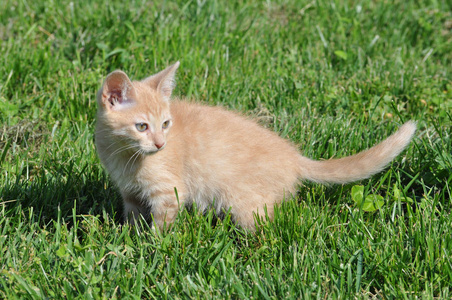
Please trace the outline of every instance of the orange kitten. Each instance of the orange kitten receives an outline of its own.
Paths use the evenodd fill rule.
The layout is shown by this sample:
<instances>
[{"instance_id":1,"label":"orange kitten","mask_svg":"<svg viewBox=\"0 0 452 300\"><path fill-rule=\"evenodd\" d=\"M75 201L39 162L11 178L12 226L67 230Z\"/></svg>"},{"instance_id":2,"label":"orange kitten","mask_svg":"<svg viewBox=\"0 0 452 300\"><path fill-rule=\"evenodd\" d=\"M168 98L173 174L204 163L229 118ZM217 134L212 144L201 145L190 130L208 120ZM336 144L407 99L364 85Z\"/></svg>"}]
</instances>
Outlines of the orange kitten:
<instances>
[{"instance_id":1,"label":"orange kitten","mask_svg":"<svg viewBox=\"0 0 452 300\"><path fill-rule=\"evenodd\" d=\"M274 133L239 115L219 107L212 107L170 99L175 82L174 78L179 62L158 73L141 81L132 82L123 71L115 71L108 75L98 95L98 109L96 131L96 146L101 160L121 192L124 203L125 217L133 223L140 213L150 220L151 215L156 225L161 228L165 222L169 224L173 222L180 207L195 202L201 211L213 205L217 211L230 208L234 221L245 228L254 229L253 213L263 217L265 206L271 218L274 205L294 193L300 180L309 180L322 183L346 183L366 178L380 171L405 148L410 141L416 129L415 123L410 121L405 124L394 134L373 148L349 157L322 161L315 161L300 155L294 146Z\"/></svg>"}]
</instances>

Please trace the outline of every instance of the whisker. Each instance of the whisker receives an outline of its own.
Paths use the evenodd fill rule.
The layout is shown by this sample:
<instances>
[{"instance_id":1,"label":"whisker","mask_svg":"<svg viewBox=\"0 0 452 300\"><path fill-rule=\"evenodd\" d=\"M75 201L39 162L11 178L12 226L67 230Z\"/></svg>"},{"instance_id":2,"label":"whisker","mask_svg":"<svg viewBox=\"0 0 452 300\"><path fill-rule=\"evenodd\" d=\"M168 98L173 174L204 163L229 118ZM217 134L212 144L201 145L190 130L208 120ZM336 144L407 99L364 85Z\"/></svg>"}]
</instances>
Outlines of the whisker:
<instances>
[{"instance_id":1,"label":"whisker","mask_svg":"<svg viewBox=\"0 0 452 300\"><path fill-rule=\"evenodd\" d=\"M110 155L111 156L123 151L124 150L128 150L126 149L132 146L130 145L124 145L126 146L122 146L114 150Z\"/></svg>"},{"instance_id":2,"label":"whisker","mask_svg":"<svg viewBox=\"0 0 452 300\"><path fill-rule=\"evenodd\" d=\"M137 159L140 155L144 154L144 151L141 149L139 149L138 152L139 152L138 154L133 161L131 165L130 170L132 170L132 168Z\"/></svg>"},{"instance_id":3,"label":"whisker","mask_svg":"<svg viewBox=\"0 0 452 300\"><path fill-rule=\"evenodd\" d=\"M128 145L120 147L111 153L108 158L110 158L114 155L116 155L120 153L128 150L131 149L136 148L132 145Z\"/></svg>"},{"instance_id":4,"label":"whisker","mask_svg":"<svg viewBox=\"0 0 452 300\"><path fill-rule=\"evenodd\" d=\"M123 176L125 172L129 163L133 158L134 156L138 157L138 153L139 154L141 150L140 149L138 150L130 157L125 166L123 170ZM132 168L133 163L132 162L131 168ZM129 169L131 170L133 169Z\"/></svg>"},{"instance_id":5,"label":"whisker","mask_svg":"<svg viewBox=\"0 0 452 300\"><path fill-rule=\"evenodd\" d=\"M119 140L115 142L114 142L109 146L104 150L107 150L114 145L120 142L120 140Z\"/></svg>"},{"instance_id":6,"label":"whisker","mask_svg":"<svg viewBox=\"0 0 452 300\"><path fill-rule=\"evenodd\" d=\"M106 132L108 133L106 134L112 136L115 134L112 134L112 130L110 129L102 129L104 130L99 130L94 132L95 135L104 134Z\"/></svg>"}]
</instances>

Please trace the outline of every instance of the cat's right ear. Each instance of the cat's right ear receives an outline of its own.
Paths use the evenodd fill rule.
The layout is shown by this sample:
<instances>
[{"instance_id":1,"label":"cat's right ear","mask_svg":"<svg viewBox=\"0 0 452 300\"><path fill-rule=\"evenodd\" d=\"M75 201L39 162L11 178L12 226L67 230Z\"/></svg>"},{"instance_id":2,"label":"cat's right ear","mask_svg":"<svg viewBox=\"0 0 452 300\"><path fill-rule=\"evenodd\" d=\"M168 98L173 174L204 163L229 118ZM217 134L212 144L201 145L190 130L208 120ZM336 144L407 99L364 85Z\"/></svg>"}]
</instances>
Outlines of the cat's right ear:
<instances>
[{"instance_id":1,"label":"cat's right ear","mask_svg":"<svg viewBox=\"0 0 452 300\"><path fill-rule=\"evenodd\" d=\"M98 97L99 104L103 106L107 109L111 109L113 110L120 109L131 104L135 102L136 97L136 93L132 83L127 75L123 71L117 70L107 76Z\"/></svg>"}]
</instances>

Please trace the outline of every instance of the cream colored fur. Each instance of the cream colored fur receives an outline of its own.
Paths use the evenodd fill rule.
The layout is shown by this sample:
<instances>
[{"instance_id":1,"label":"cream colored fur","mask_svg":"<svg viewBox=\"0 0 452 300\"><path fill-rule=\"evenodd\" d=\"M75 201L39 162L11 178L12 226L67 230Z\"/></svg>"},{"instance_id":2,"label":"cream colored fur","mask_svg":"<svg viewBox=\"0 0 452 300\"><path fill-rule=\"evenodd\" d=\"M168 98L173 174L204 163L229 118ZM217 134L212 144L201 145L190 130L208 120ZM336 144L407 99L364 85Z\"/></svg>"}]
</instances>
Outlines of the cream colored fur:
<instances>
[{"instance_id":1,"label":"cream colored fur","mask_svg":"<svg viewBox=\"0 0 452 300\"><path fill-rule=\"evenodd\" d=\"M116 71L108 75L98 95L98 109L96 131L96 144L100 159L119 188L124 202L125 218L133 222L140 213L162 228L164 223L172 223L180 207L195 202L201 210L214 206L217 211L230 209L234 220L245 228L254 229L253 213L263 217L265 206L269 217L273 216L273 205L295 193L299 180L308 180L324 183L346 183L366 178L380 171L405 148L410 141L416 129L415 122L407 122L394 134L373 148L349 157L323 161L315 161L300 155L294 146L274 133L239 115L219 107L212 107L170 99L174 84L175 72L180 63L176 63L159 73L143 80L131 82L124 72ZM141 133L135 124L145 124L147 128Z\"/></svg>"}]
</instances>

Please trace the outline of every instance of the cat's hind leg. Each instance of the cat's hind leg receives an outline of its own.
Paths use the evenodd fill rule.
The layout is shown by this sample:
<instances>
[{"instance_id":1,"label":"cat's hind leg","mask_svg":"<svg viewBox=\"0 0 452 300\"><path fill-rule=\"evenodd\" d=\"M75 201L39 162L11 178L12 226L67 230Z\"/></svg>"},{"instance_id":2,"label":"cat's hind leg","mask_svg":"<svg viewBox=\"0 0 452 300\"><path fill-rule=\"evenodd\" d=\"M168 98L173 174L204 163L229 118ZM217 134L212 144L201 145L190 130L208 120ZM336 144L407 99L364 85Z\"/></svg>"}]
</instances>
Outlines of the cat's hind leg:
<instances>
[{"instance_id":1,"label":"cat's hind leg","mask_svg":"<svg viewBox=\"0 0 452 300\"><path fill-rule=\"evenodd\" d=\"M247 199L246 203L241 207L237 209L232 208L231 211L234 221L243 228L251 231L255 231L256 227L255 220L257 219L266 220L266 216L267 217L272 220L274 212L274 203L270 202L268 205L260 198L256 199Z\"/></svg>"}]
</instances>

